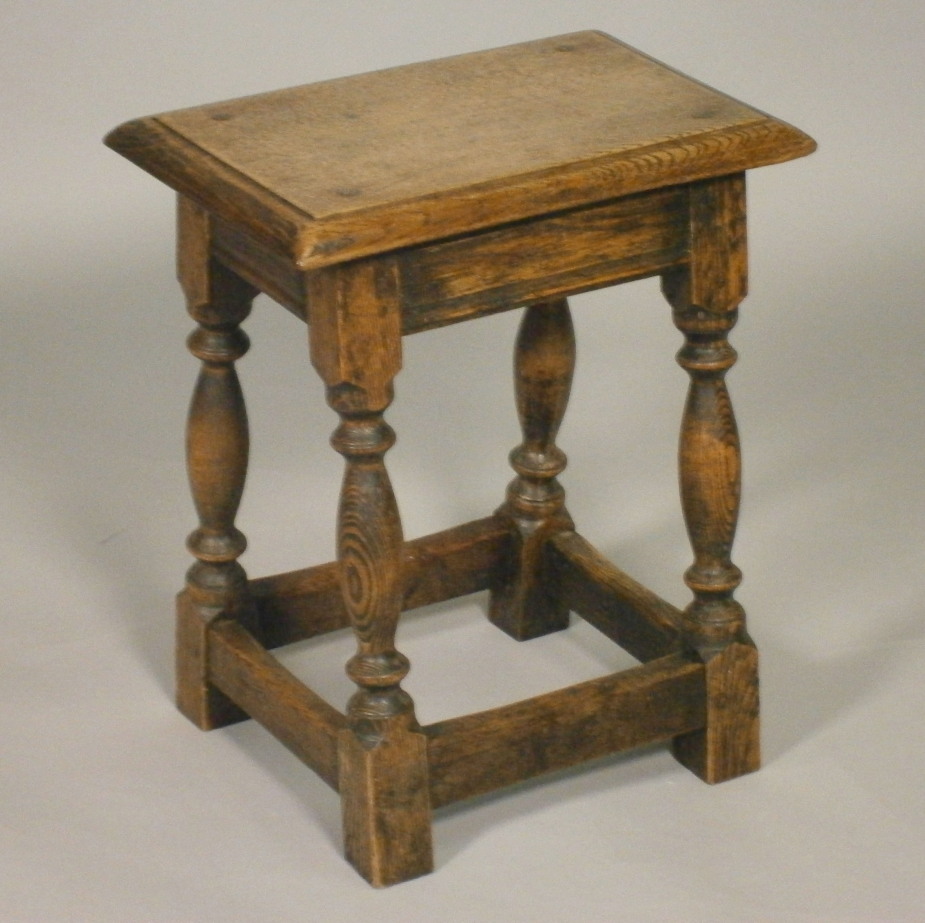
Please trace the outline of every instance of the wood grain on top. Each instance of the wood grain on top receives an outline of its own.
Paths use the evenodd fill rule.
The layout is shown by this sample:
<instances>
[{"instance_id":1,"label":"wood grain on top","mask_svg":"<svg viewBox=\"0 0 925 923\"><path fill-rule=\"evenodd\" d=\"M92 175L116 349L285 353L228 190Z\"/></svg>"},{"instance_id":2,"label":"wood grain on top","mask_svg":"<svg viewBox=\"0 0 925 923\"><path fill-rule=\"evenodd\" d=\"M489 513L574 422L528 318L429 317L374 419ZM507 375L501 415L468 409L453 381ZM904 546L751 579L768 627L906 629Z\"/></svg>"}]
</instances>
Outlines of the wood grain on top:
<instances>
[{"instance_id":1,"label":"wood grain on top","mask_svg":"<svg viewBox=\"0 0 925 923\"><path fill-rule=\"evenodd\" d=\"M684 76L601 33L585 32L314 84L137 120L116 130L106 142L161 179L227 219L243 223L259 236L273 241L304 269L658 187L782 161L811 152L814 143L799 131Z\"/></svg>"}]
</instances>

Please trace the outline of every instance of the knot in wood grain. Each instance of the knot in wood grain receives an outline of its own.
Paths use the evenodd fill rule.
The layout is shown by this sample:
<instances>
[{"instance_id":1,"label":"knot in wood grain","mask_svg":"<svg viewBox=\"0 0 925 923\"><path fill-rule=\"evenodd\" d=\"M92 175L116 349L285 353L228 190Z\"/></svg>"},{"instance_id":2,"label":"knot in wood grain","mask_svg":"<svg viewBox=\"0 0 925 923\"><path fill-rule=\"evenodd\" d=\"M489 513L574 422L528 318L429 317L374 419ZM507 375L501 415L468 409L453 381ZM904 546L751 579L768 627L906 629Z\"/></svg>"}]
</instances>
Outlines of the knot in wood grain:
<instances>
[{"instance_id":1,"label":"knot in wood grain","mask_svg":"<svg viewBox=\"0 0 925 923\"><path fill-rule=\"evenodd\" d=\"M248 351L250 344L247 334L237 326L222 325L213 327L201 326L190 334L187 340L188 349L197 358L206 363L229 363L238 359Z\"/></svg>"}]
</instances>

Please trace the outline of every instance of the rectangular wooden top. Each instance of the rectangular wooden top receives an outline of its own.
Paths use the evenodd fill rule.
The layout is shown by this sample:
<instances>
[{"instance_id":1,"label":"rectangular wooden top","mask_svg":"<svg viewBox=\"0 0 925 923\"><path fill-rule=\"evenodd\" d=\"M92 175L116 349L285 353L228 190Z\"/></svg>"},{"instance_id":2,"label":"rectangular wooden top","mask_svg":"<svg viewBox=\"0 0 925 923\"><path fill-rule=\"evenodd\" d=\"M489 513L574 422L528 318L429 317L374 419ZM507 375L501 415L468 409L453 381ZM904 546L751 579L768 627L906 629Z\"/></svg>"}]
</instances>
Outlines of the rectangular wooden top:
<instances>
[{"instance_id":1,"label":"rectangular wooden top","mask_svg":"<svg viewBox=\"0 0 925 923\"><path fill-rule=\"evenodd\" d=\"M800 131L690 79L601 33L585 32L355 76L140 119L117 128L106 142L143 168L223 218L242 225L306 269L438 239L637 192L779 162L810 153L815 143Z\"/></svg>"}]
</instances>

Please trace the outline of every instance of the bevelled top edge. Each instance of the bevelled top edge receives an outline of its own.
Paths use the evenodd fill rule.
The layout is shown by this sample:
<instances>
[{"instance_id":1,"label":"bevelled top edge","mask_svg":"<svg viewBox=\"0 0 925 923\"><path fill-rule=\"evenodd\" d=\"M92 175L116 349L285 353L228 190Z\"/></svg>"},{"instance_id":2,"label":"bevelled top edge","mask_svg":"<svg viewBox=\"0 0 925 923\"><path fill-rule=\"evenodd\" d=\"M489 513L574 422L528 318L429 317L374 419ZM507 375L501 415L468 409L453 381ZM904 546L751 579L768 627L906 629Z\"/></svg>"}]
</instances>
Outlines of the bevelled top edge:
<instances>
[{"instance_id":1,"label":"bevelled top edge","mask_svg":"<svg viewBox=\"0 0 925 923\"><path fill-rule=\"evenodd\" d=\"M156 115L129 121L118 126L104 137L105 144L179 193L195 201L207 210L229 221L243 226L293 259L293 246L305 225L312 222L313 218L202 149L193 142L166 125Z\"/></svg>"},{"instance_id":2,"label":"bevelled top edge","mask_svg":"<svg viewBox=\"0 0 925 923\"><path fill-rule=\"evenodd\" d=\"M759 115L754 121L738 126L573 164L566 168L519 177L515 182L499 188L463 188L450 193L442 192L431 211L429 197L403 201L400 206L388 208L388 222L377 223L378 207L322 219L303 226L293 253L298 268L307 270L445 238L570 209L587 207L630 195L786 162L808 155L816 149L816 142L800 129L769 116ZM479 201L478 217L473 218L472 200ZM549 183L549 172L555 172L556 183Z\"/></svg>"}]
</instances>

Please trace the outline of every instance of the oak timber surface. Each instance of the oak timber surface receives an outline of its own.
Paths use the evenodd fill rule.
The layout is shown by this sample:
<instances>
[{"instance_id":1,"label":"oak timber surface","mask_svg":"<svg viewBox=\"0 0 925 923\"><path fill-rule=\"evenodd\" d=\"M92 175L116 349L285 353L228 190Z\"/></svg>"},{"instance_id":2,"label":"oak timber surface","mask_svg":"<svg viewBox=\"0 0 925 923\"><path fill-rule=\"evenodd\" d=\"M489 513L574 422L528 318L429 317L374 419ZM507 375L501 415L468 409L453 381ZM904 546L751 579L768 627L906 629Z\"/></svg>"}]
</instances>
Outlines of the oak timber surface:
<instances>
[{"instance_id":1,"label":"oak timber surface","mask_svg":"<svg viewBox=\"0 0 925 923\"><path fill-rule=\"evenodd\" d=\"M585 32L360 75L170 113L124 125L110 136L109 144L183 193L204 201L209 170L223 171L229 195L203 204L235 220L235 198L256 199L272 218L254 229L276 239L302 268L328 263L652 188L785 160L809 152L813 143L799 131L681 75L601 33Z\"/></svg>"}]
</instances>

